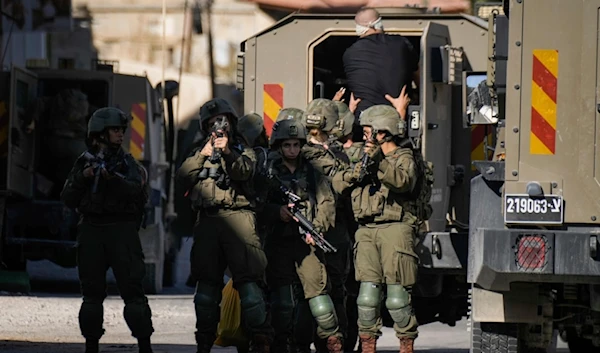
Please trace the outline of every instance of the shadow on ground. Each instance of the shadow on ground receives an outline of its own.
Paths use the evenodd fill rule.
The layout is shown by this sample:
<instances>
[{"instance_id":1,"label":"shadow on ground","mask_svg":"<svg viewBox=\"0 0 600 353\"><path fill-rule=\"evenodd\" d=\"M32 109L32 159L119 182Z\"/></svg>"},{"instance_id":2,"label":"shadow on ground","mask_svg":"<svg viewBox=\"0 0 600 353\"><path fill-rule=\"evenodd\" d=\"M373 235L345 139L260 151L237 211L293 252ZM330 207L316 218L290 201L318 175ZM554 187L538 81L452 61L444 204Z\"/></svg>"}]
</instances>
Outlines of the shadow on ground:
<instances>
[{"instance_id":1,"label":"shadow on ground","mask_svg":"<svg viewBox=\"0 0 600 353\"><path fill-rule=\"evenodd\" d=\"M83 343L56 343L34 342L12 341L0 340L0 352L7 353L80 353L84 351L84 347ZM183 345L153 344L154 353L192 353L196 352L196 346L192 345ZM137 346L134 344L101 344L100 352L107 353L122 353L137 352ZM414 352L421 353L468 353L470 349L420 349L416 348ZM236 349L232 347L219 347L215 346L212 350L213 353L237 353ZM398 353L397 349L382 347L383 350L378 349L378 353ZM556 353L568 353L569 349L557 349Z\"/></svg>"},{"instance_id":2,"label":"shadow on ground","mask_svg":"<svg viewBox=\"0 0 600 353\"><path fill-rule=\"evenodd\" d=\"M84 352L85 348L83 343L54 343L34 342L12 341L0 341L0 351L4 353L80 353ZM196 347L189 345L173 345L157 344L153 346L154 353L179 353L196 352ZM134 344L101 344L100 352L105 353L137 353L137 346ZM235 353L235 350L231 350L223 348L217 348L212 351L223 353L228 352Z\"/></svg>"},{"instance_id":3,"label":"shadow on ground","mask_svg":"<svg viewBox=\"0 0 600 353\"><path fill-rule=\"evenodd\" d=\"M4 353L78 353L85 351L83 343L46 343L34 342L12 341L0 341L0 351ZM155 344L153 347L154 353L192 353L196 352L196 347L191 345L175 345ZM101 344L100 352L107 353L114 353L137 352L137 346L134 344ZM468 353L468 349L417 349L414 351L422 353ZM232 347L213 347L212 352L225 353L237 353L236 349ZM397 353L397 350L378 350L379 353Z\"/></svg>"}]
</instances>

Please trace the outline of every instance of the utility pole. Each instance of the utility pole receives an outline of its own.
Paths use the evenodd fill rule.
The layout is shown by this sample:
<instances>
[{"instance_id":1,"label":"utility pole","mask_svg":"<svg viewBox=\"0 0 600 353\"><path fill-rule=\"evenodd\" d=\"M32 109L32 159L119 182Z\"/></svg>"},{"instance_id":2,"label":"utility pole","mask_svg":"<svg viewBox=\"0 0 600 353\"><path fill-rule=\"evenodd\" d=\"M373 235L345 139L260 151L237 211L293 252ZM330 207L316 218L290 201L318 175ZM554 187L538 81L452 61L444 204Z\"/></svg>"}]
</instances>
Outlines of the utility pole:
<instances>
[{"instance_id":1,"label":"utility pole","mask_svg":"<svg viewBox=\"0 0 600 353\"><path fill-rule=\"evenodd\" d=\"M213 0L207 0L205 4L206 14L207 22L206 20L207 28L208 51L209 67L209 71L211 86L211 98L214 98L216 93L215 75L215 71L213 49L212 21L212 12Z\"/></svg>"}]
</instances>

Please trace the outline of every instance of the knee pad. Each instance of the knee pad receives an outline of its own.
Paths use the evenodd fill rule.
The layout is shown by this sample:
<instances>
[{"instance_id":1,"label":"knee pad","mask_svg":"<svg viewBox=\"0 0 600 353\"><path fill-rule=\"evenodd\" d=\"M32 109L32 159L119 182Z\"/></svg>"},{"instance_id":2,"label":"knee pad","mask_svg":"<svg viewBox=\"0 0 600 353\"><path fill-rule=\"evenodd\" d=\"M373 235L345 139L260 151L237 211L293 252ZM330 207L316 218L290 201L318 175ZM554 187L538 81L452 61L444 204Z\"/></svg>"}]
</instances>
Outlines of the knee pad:
<instances>
[{"instance_id":1,"label":"knee pad","mask_svg":"<svg viewBox=\"0 0 600 353\"><path fill-rule=\"evenodd\" d=\"M219 306L222 298L222 292L220 288L211 284L204 282L197 282L196 287L196 292L194 296L194 302L197 319L199 320L211 322L219 322L220 310Z\"/></svg>"},{"instance_id":2,"label":"knee pad","mask_svg":"<svg viewBox=\"0 0 600 353\"><path fill-rule=\"evenodd\" d=\"M336 329L338 326L337 314L336 316L334 305L329 295L320 295L310 299L309 302L309 306L312 314L316 321L318 326L325 331L330 331Z\"/></svg>"},{"instance_id":3,"label":"knee pad","mask_svg":"<svg viewBox=\"0 0 600 353\"><path fill-rule=\"evenodd\" d=\"M276 288L271 294L271 305L272 325L276 330L280 329L291 328L293 323L294 312L295 304L292 285L286 285Z\"/></svg>"},{"instance_id":4,"label":"knee pad","mask_svg":"<svg viewBox=\"0 0 600 353\"><path fill-rule=\"evenodd\" d=\"M257 327L263 324L266 319L266 309L262 291L256 282L248 282L250 283L245 283L239 286L238 290L239 292L242 310L242 315L247 325L251 327Z\"/></svg>"},{"instance_id":5,"label":"knee pad","mask_svg":"<svg viewBox=\"0 0 600 353\"><path fill-rule=\"evenodd\" d=\"M124 318L134 337L139 338L143 338L150 337L154 330L152 323L152 312L146 298L140 298L140 299L125 304L124 311Z\"/></svg>"},{"instance_id":6,"label":"knee pad","mask_svg":"<svg viewBox=\"0 0 600 353\"><path fill-rule=\"evenodd\" d=\"M103 318L104 312L102 304L103 300L92 298L84 298L83 302L80 308L78 319L82 335L87 339L100 339L103 335L105 331L103 328Z\"/></svg>"},{"instance_id":7,"label":"knee pad","mask_svg":"<svg viewBox=\"0 0 600 353\"><path fill-rule=\"evenodd\" d=\"M358 318L362 325L367 326L371 326L375 325L380 315L379 311L380 309L382 289L380 284L369 282L361 282L358 296L356 302L358 310Z\"/></svg>"},{"instance_id":8,"label":"knee pad","mask_svg":"<svg viewBox=\"0 0 600 353\"><path fill-rule=\"evenodd\" d=\"M387 290L387 295L386 306L393 321L397 324L399 328L403 328L409 325L412 314L412 309L410 297L410 293L401 285L396 284L394 285L388 285Z\"/></svg>"}]
</instances>

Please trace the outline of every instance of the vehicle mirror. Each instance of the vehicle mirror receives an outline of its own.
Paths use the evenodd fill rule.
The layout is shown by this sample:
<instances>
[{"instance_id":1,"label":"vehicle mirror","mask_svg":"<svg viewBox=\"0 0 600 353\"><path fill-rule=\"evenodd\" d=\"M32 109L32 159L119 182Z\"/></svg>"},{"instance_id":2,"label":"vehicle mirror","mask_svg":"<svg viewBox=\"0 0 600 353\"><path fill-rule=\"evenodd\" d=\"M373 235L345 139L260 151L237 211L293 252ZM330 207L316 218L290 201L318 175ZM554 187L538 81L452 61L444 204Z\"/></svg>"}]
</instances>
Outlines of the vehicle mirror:
<instances>
[{"instance_id":1,"label":"vehicle mirror","mask_svg":"<svg viewBox=\"0 0 600 353\"><path fill-rule=\"evenodd\" d=\"M465 125L496 124L498 120L498 109L497 105L492 98L490 90L486 83L487 77L486 72L465 72L463 75L463 109L465 116Z\"/></svg>"}]
</instances>

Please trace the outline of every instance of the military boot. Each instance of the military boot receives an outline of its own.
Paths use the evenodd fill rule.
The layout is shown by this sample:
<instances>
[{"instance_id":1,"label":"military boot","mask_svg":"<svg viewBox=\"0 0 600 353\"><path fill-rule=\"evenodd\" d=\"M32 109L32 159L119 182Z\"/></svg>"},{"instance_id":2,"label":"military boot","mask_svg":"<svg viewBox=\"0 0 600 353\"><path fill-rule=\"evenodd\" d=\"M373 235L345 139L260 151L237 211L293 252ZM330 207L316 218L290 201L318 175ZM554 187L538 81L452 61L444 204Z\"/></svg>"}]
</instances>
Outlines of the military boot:
<instances>
[{"instance_id":1,"label":"military boot","mask_svg":"<svg viewBox=\"0 0 600 353\"><path fill-rule=\"evenodd\" d=\"M369 335L360 334L359 337L360 337L361 349L362 353L376 353L376 337Z\"/></svg>"},{"instance_id":2,"label":"military boot","mask_svg":"<svg viewBox=\"0 0 600 353\"><path fill-rule=\"evenodd\" d=\"M335 336L332 336L328 337L327 342L327 349L329 353L343 353L343 343L341 337L333 335Z\"/></svg>"},{"instance_id":3,"label":"military boot","mask_svg":"<svg viewBox=\"0 0 600 353\"><path fill-rule=\"evenodd\" d=\"M250 344L249 353L270 353L270 341L268 336L263 334L255 334L250 342Z\"/></svg>"},{"instance_id":4,"label":"military boot","mask_svg":"<svg viewBox=\"0 0 600 353\"><path fill-rule=\"evenodd\" d=\"M85 353L98 353L99 351L99 340L89 339L87 339L85 345Z\"/></svg>"},{"instance_id":5,"label":"military boot","mask_svg":"<svg viewBox=\"0 0 600 353\"><path fill-rule=\"evenodd\" d=\"M279 352L284 353L295 353L293 349L293 344L291 338L287 336L280 336L276 337L271 346L271 351L279 353Z\"/></svg>"},{"instance_id":6,"label":"military boot","mask_svg":"<svg viewBox=\"0 0 600 353\"><path fill-rule=\"evenodd\" d=\"M296 347L294 352L297 353L311 353L311 351L310 346L298 345Z\"/></svg>"},{"instance_id":7,"label":"military boot","mask_svg":"<svg viewBox=\"0 0 600 353\"><path fill-rule=\"evenodd\" d=\"M139 353L153 353L151 346L151 343L150 338L147 338L143 339L138 339L138 343Z\"/></svg>"},{"instance_id":8,"label":"military boot","mask_svg":"<svg viewBox=\"0 0 600 353\"><path fill-rule=\"evenodd\" d=\"M215 336L211 335L204 335L196 333L197 351L197 353L210 353L212 347L215 340Z\"/></svg>"},{"instance_id":9,"label":"military boot","mask_svg":"<svg viewBox=\"0 0 600 353\"><path fill-rule=\"evenodd\" d=\"M414 353L414 348L413 350L414 344L414 340L413 338L403 337L404 338L400 338L400 353Z\"/></svg>"}]
</instances>

